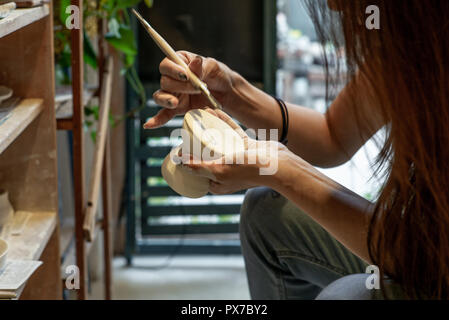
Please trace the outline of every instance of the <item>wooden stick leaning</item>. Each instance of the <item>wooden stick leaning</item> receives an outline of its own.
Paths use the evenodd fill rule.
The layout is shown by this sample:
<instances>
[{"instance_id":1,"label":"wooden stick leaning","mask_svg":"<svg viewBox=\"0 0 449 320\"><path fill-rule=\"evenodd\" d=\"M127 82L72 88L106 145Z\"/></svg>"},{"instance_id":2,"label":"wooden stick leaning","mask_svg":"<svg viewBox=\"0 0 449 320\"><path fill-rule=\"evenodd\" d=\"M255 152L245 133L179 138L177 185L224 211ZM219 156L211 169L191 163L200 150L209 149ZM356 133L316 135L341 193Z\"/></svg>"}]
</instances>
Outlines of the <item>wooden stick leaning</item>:
<instances>
[{"instance_id":1,"label":"wooden stick leaning","mask_svg":"<svg viewBox=\"0 0 449 320\"><path fill-rule=\"evenodd\" d=\"M158 34L155 30L136 10L132 9L132 11L135 15L164 54L174 62L184 68L186 72L189 79L193 86L201 90L206 96L211 104L211 108L217 108L221 110L222 108L221 104L215 99L209 90L206 84L202 81L193 73L185 62L177 55L175 51L167 42L163 37Z\"/></svg>"},{"instance_id":2,"label":"wooden stick leaning","mask_svg":"<svg viewBox=\"0 0 449 320\"><path fill-rule=\"evenodd\" d=\"M87 241L92 241L94 237L97 210L102 169L104 157L106 139L109 122L109 114L111 97L111 93L113 69L113 61L110 56L107 61L106 70L101 94L100 111L98 123L98 127L96 137L94 160L92 171L90 178L88 201L84 221L83 227Z\"/></svg>"}]
</instances>

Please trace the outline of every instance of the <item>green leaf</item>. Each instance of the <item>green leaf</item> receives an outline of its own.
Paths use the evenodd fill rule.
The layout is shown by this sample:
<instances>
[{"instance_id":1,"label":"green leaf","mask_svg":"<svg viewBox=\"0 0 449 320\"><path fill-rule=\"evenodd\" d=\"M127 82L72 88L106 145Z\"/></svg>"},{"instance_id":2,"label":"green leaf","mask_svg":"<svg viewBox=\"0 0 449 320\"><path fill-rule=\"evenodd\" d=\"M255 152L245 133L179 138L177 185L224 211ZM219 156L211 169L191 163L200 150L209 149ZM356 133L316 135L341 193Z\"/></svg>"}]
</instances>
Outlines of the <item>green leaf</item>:
<instances>
[{"instance_id":1,"label":"green leaf","mask_svg":"<svg viewBox=\"0 0 449 320\"><path fill-rule=\"evenodd\" d=\"M119 0L117 4L117 9L125 9L133 7L139 3L140 3L141 0Z\"/></svg>"},{"instance_id":2,"label":"green leaf","mask_svg":"<svg viewBox=\"0 0 449 320\"><path fill-rule=\"evenodd\" d=\"M84 112L87 117L93 115L95 120L98 120L99 116L99 107L98 105L94 105L96 106L86 107L84 108Z\"/></svg>"},{"instance_id":3,"label":"green leaf","mask_svg":"<svg viewBox=\"0 0 449 320\"><path fill-rule=\"evenodd\" d=\"M84 59L86 63L96 70L98 66L97 63L97 56L94 50L91 42L89 38L85 32L84 33Z\"/></svg>"},{"instance_id":4,"label":"green leaf","mask_svg":"<svg viewBox=\"0 0 449 320\"><path fill-rule=\"evenodd\" d=\"M154 1L152 0L144 0L144 1L148 8L151 8L153 5Z\"/></svg>"},{"instance_id":5,"label":"green leaf","mask_svg":"<svg viewBox=\"0 0 449 320\"><path fill-rule=\"evenodd\" d=\"M129 67L133 66L135 61L136 55L134 55L126 54L125 57L125 66L128 67Z\"/></svg>"},{"instance_id":6,"label":"green leaf","mask_svg":"<svg viewBox=\"0 0 449 320\"><path fill-rule=\"evenodd\" d=\"M114 116L111 112L109 115L109 123L112 128L114 128L116 125L116 121Z\"/></svg>"},{"instance_id":7,"label":"green leaf","mask_svg":"<svg viewBox=\"0 0 449 320\"><path fill-rule=\"evenodd\" d=\"M67 18L71 15L66 13L66 9L69 5L70 7L70 0L61 0L60 3L60 13L59 15L61 23L65 26Z\"/></svg>"},{"instance_id":8,"label":"green leaf","mask_svg":"<svg viewBox=\"0 0 449 320\"><path fill-rule=\"evenodd\" d=\"M96 138L97 132L95 131L91 131L90 134L91 138L94 143L96 143Z\"/></svg>"},{"instance_id":9,"label":"green leaf","mask_svg":"<svg viewBox=\"0 0 449 320\"><path fill-rule=\"evenodd\" d=\"M120 72L120 76L124 76L127 72L128 69L126 68L121 68Z\"/></svg>"},{"instance_id":10,"label":"green leaf","mask_svg":"<svg viewBox=\"0 0 449 320\"><path fill-rule=\"evenodd\" d=\"M119 29L120 38L113 36L109 34L105 36L106 40L116 49L121 52L127 55L137 55L137 48L135 42L134 34L132 30L129 26L121 25Z\"/></svg>"},{"instance_id":11,"label":"green leaf","mask_svg":"<svg viewBox=\"0 0 449 320\"><path fill-rule=\"evenodd\" d=\"M121 38L120 31L119 33L120 26L116 18L111 18L108 23L108 31L109 29L107 36L110 36L111 38L115 37L116 38Z\"/></svg>"}]
</instances>

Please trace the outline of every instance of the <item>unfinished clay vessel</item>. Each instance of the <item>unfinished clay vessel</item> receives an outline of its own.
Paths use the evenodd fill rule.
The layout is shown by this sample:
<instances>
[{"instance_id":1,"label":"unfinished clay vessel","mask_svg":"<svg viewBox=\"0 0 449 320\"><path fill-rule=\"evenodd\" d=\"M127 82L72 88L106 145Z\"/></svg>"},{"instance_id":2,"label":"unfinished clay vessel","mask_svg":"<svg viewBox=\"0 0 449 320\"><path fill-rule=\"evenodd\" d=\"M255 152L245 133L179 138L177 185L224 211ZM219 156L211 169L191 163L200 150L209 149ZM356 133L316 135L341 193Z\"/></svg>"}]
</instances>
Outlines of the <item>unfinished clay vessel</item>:
<instances>
[{"instance_id":1,"label":"unfinished clay vessel","mask_svg":"<svg viewBox=\"0 0 449 320\"><path fill-rule=\"evenodd\" d=\"M7 191L3 190L0 189L0 227L3 227L9 220L13 218L14 212L14 210L9 200L8 193Z\"/></svg>"},{"instance_id":2,"label":"unfinished clay vessel","mask_svg":"<svg viewBox=\"0 0 449 320\"><path fill-rule=\"evenodd\" d=\"M192 155L197 159L208 160L212 160L220 158L228 154L233 154L243 148L244 144L243 139L225 122L219 118L204 110L198 109L194 109L185 114L184 118L183 127L185 135L182 137L183 143L171 152L165 159L161 169L162 175L168 184L174 191L183 196L191 198L200 198L208 193L209 185L209 179L189 172L187 168L175 163L174 158L178 153L180 149Z\"/></svg>"}]
</instances>

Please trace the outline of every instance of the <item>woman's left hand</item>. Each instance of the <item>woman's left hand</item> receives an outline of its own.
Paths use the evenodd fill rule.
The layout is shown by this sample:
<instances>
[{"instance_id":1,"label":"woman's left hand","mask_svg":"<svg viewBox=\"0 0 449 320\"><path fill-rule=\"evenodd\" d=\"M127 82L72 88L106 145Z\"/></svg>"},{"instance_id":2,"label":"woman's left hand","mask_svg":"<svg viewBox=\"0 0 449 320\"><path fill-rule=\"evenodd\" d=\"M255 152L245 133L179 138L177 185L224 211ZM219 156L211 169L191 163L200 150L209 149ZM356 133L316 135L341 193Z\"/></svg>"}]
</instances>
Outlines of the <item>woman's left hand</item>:
<instances>
[{"instance_id":1,"label":"woman's left hand","mask_svg":"<svg viewBox=\"0 0 449 320\"><path fill-rule=\"evenodd\" d=\"M204 176L210 179L210 184L209 191L214 194L228 194L262 185L270 185L270 180L276 172L279 160L279 156L288 150L285 146L276 141L258 141L249 137L238 124L237 124L225 113L219 110L207 109L207 111L223 120L234 130L241 136L244 142L244 150L238 153L229 155L212 161L192 161L191 156L185 155L182 158L183 165L188 168L194 173L198 175Z\"/></svg>"}]
</instances>

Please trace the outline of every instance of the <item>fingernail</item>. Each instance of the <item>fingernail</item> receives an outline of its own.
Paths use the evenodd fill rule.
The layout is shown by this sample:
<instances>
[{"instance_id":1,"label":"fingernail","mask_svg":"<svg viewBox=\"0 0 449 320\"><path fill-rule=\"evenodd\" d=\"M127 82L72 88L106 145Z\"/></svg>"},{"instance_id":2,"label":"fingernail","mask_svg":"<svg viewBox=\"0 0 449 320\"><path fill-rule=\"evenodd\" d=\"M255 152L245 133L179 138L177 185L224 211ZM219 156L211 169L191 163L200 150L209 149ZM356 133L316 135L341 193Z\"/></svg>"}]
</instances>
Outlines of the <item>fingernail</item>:
<instances>
[{"instance_id":1,"label":"fingernail","mask_svg":"<svg viewBox=\"0 0 449 320\"><path fill-rule=\"evenodd\" d=\"M148 129L152 128L152 127L150 123L151 119L149 120L145 123L144 123L143 127L144 129Z\"/></svg>"},{"instance_id":2,"label":"fingernail","mask_svg":"<svg viewBox=\"0 0 449 320\"><path fill-rule=\"evenodd\" d=\"M197 54L196 59L199 60L200 64L202 64L203 60L204 59L200 56L198 55Z\"/></svg>"},{"instance_id":3,"label":"fingernail","mask_svg":"<svg viewBox=\"0 0 449 320\"><path fill-rule=\"evenodd\" d=\"M181 80L186 81L187 81L187 76L183 73L179 73L178 75Z\"/></svg>"}]
</instances>

